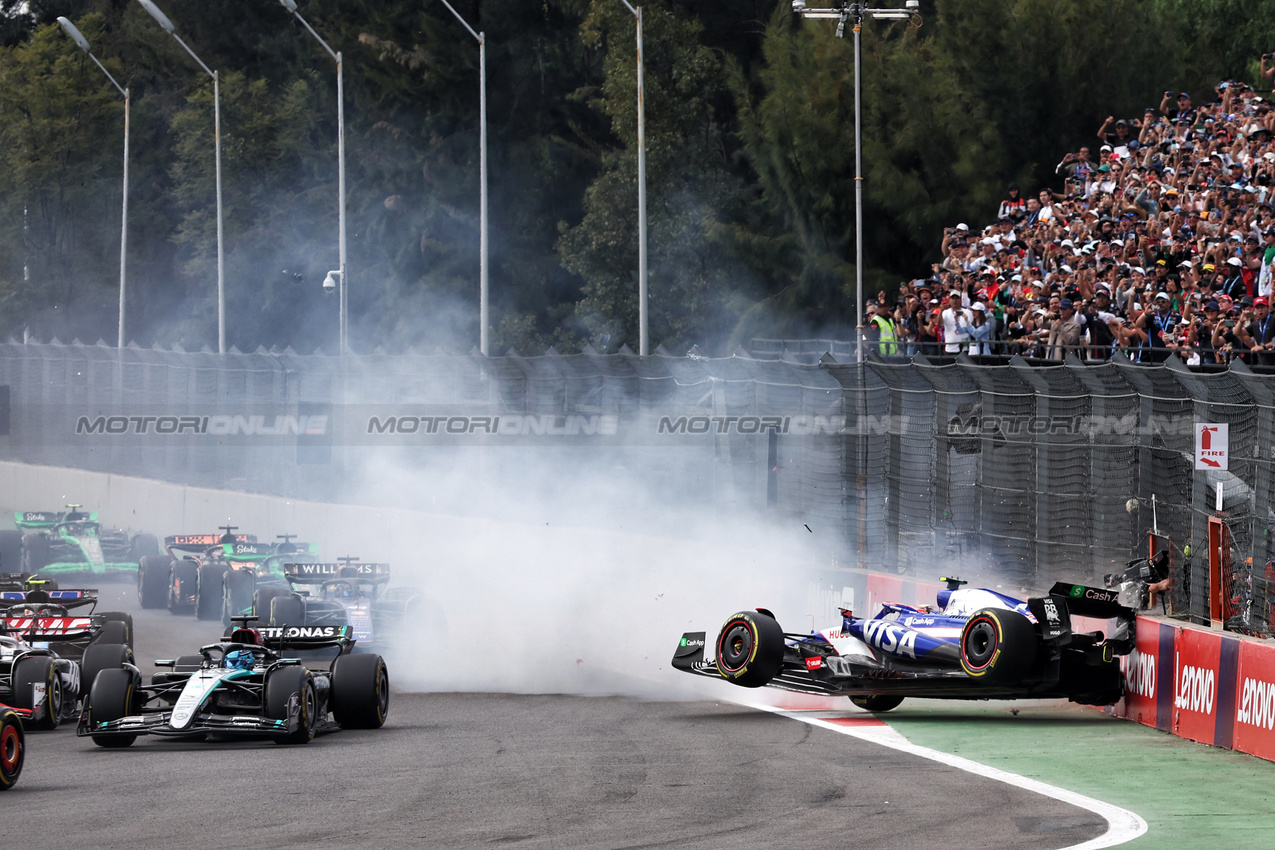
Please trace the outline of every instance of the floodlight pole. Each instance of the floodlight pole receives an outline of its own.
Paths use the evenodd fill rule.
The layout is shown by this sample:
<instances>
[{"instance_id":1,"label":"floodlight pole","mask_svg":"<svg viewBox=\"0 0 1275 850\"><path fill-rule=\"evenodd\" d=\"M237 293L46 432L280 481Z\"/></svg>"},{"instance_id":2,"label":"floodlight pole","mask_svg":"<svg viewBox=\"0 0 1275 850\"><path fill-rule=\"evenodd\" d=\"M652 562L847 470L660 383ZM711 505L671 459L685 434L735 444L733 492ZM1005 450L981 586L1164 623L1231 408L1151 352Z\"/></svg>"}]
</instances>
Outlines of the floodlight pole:
<instances>
[{"instance_id":1,"label":"floodlight pole","mask_svg":"<svg viewBox=\"0 0 1275 850\"><path fill-rule=\"evenodd\" d=\"M339 353L343 358L348 351L348 312L346 216L345 145L343 82L343 56L341 52L334 51L299 12L295 0L280 0L281 5L291 12L337 64L338 148L339 240L339 273Z\"/></svg>"},{"instance_id":2,"label":"floodlight pole","mask_svg":"<svg viewBox=\"0 0 1275 850\"><path fill-rule=\"evenodd\" d=\"M647 242L646 165L644 102L644 70L642 6L635 7L626 0L621 0L636 19L637 79L637 118L639 249L639 355L644 357L649 354L648 311L648 265Z\"/></svg>"},{"instance_id":3,"label":"floodlight pole","mask_svg":"<svg viewBox=\"0 0 1275 850\"><path fill-rule=\"evenodd\" d=\"M480 352L485 356L489 356L489 269L488 204L487 139L487 106L485 52L485 32L476 32L452 6L448 0L442 0L443 4L479 44L480 74L480 301Z\"/></svg>"},{"instance_id":4,"label":"floodlight pole","mask_svg":"<svg viewBox=\"0 0 1275 850\"><path fill-rule=\"evenodd\" d=\"M91 51L90 44L70 20L61 16L56 19L64 31L96 64L125 99L124 118L124 130L122 212L117 348L123 349L125 342L126 270L126 260L128 213L129 167L129 140L131 96L129 89L121 86Z\"/></svg>"},{"instance_id":5,"label":"floodlight pole","mask_svg":"<svg viewBox=\"0 0 1275 850\"><path fill-rule=\"evenodd\" d=\"M215 154L216 184L218 299L218 349L221 354L226 354L225 335L225 296L221 149L219 79L218 72L211 70L175 32L175 26L159 8L150 0L137 0L161 27L173 37L212 79L214 84Z\"/></svg>"},{"instance_id":6,"label":"floodlight pole","mask_svg":"<svg viewBox=\"0 0 1275 850\"><path fill-rule=\"evenodd\" d=\"M806 19L834 19L838 21L836 36L843 39L846 22L853 22L854 70L855 209L856 301L856 356L862 364L864 357L863 292L863 275L862 192L863 186L861 152L861 28L865 18L902 20L909 18L916 27L921 25L918 0L907 0L905 9L870 9L861 3L848 3L832 9L808 9L804 0L792 0L793 11Z\"/></svg>"}]
</instances>

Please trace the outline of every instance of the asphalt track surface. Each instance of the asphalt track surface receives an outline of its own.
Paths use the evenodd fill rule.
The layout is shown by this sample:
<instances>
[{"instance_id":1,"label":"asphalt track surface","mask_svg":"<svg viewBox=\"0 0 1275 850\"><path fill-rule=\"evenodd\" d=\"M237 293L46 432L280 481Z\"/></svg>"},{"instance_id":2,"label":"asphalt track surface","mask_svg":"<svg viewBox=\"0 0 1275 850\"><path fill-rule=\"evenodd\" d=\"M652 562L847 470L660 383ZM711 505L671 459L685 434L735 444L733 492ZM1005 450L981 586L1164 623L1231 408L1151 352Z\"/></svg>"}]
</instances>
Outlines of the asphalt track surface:
<instances>
[{"instance_id":1,"label":"asphalt track surface","mask_svg":"<svg viewBox=\"0 0 1275 850\"><path fill-rule=\"evenodd\" d=\"M296 748L263 741L187 742L143 738L126 750L102 750L67 727L28 736L28 759L18 786L0 797L0 835L56 835L59 846L305 846L600 848L814 848L835 846L1048 848L1073 846L1103 835L1108 824L1092 812L1000 782L809 724L727 702L652 702L629 698L396 692L383 730L337 732ZM187 653L220 635L219 625L157 611L138 611L129 592L105 588L103 609L120 608L134 612L139 660L145 673L154 659Z\"/></svg>"}]
</instances>

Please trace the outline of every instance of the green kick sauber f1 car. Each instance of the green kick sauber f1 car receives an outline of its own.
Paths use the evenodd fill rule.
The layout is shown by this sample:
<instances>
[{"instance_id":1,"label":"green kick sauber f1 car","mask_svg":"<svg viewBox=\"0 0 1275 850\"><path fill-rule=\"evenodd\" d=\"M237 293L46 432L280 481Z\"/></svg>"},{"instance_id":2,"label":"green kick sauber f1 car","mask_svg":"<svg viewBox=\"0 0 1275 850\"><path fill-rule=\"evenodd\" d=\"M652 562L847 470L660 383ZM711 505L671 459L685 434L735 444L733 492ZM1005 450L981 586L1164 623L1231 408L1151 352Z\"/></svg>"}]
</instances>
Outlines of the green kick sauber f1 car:
<instances>
[{"instance_id":1,"label":"green kick sauber f1 car","mask_svg":"<svg viewBox=\"0 0 1275 850\"><path fill-rule=\"evenodd\" d=\"M160 553L156 536L144 533L132 534L124 531L102 529L97 512L82 512L79 505L68 505L66 511L19 511L14 514L17 531L0 531L0 571L32 573L47 580L67 575L91 575L97 578L135 580L140 558Z\"/></svg>"}]
</instances>

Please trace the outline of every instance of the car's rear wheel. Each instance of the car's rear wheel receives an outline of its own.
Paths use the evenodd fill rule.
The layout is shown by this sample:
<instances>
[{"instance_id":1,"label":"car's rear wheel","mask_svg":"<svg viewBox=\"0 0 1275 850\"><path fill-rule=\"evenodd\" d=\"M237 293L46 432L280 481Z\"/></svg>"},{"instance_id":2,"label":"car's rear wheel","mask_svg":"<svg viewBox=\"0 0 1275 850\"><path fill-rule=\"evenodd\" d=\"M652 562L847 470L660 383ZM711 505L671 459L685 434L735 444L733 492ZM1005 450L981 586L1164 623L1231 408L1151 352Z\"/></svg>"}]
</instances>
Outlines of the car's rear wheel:
<instances>
[{"instance_id":1,"label":"car's rear wheel","mask_svg":"<svg viewBox=\"0 0 1275 850\"><path fill-rule=\"evenodd\" d=\"M106 612L102 615L105 621L102 629L92 642L96 644L126 644L131 648L134 644L134 632L132 615L124 612Z\"/></svg>"},{"instance_id":2,"label":"car's rear wheel","mask_svg":"<svg viewBox=\"0 0 1275 850\"><path fill-rule=\"evenodd\" d=\"M259 588L254 591L252 602L253 614L256 618L256 625L268 625L271 613L271 604L275 597L288 594L288 592L279 588ZM249 626L255 625L249 622Z\"/></svg>"},{"instance_id":3,"label":"car's rear wheel","mask_svg":"<svg viewBox=\"0 0 1275 850\"><path fill-rule=\"evenodd\" d=\"M97 723L120 719L134 713L137 696L137 679L133 671L118 666L118 668L100 670L91 686L87 719L91 731ZM136 739L136 735L92 735L93 740L96 745L106 748L120 748L130 746Z\"/></svg>"},{"instance_id":4,"label":"car's rear wheel","mask_svg":"<svg viewBox=\"0 0 1275 850\"><path fill-rule=\"evenodd\" d=\"M183 559L174 562L171 569L168 594L168 609L175 614L189 614L192 610L192 602L198 586L198 566L193 560Z\"/></svg>"},{"instance_id":5,"label":"car's rear wheel","mask_svg":"<svg viewBox=\"0 0 1275 850\"><path fill-rule=\"evenodd\" d=\"M25 756L25 736L21 720L18 714L10 709L0 708L0 791L7 790L15 784L21 772Z\"/></svg>"},{"instance_id":6,"label":"car's rear wheel","mask_svg":"<svg viewBox=\"0 0 1275 850\"><path fill-rule=\"evenodd\" d=\"M722 676L737 685L753 688L762 687L774 678L781 669L784 655L784 639L782 630L775 619L759 612L747 611L737 613L728 619L719 633L716 646L717 667Z\"/></svg>"},{"instance_id":7,"label":"car's rear wheel","mask_svg":"<svg viewBox=\"0 0 1275 850\"><path fill-rule=\"evenodd\" d=\"M269 611L269 625L276 627L286 626L299 627L305 625L306 609L305 602L301 597L293 595L277 596L271 600Z\"/></svg>"},{"instance_id":8,"label":"car's rear wheel","mask_svg":"<svg viewBox=\"0 0 1275 850\"><path fill-rule=\"evenodd\" d=\"M197 570L197 579L195 613L198 620L215 620L220 618L223 606L223 579L227 569L221 564L201 564Z\"/></svg>"},{"instance_id":9,"label":"car's rear wheel","mask_svg":"<svg viewBox=\"0 0 1275 850\"><path fill-rule=\"evenodd\" d=\"M255 589L255 577L251 571L245 570L229 570L223 578L223 625L231 625L231 617L240 616L252 606Z\"/></svg>"},{"instance_id":10,"label":"car's rear wheel","mask_svg":"<svg viewBox=\"0 0 1275 850\"><path fill-rule=\"evenodd\" d=\"M317 697L312 679L304 668L291 666L279 669L268 675L265 684L265 705L267 717L276 720L289 720L290 701L295 693L298 699L298 726L296 730L287 734L273 736L274 742L281 744L307 744L314 736L314 731L317 720Z\"/></svg>"},{"instance_id":11,"label":"car's rear wheel","mask_svg":"<svg viewBox=\"0 0 1275 850\"><path fill-rule=\"evenodd\" d=\"M134 657L131 649L125 644L117 644L95 643L87 648L81 661L80 697L88 694L98 673L103 670L123 667L123 665L134 663Z\"/></svg>"},{"instance_id":12,"label":"car's rear wheel","mask_svg":"<svg viewBox=\"0 0 1275 850\"><path fill-rule=\"evenodd\" d=\"M54 730L59 724L63 707L63 695L58 679L55 660L48 656L28 656L20 659L13 669L11 682L13 707L39 712L43 709L42 716L29 722L30 729ZM44 686L42 695L36 695L35 686L40 684Z\"/></svg>"},{"instance_id":13,"label":"car's rear wheel","mask_svg":"<svg viewBox=\"0 0 1275 850\"><path fill-rule=\"evenodd\" d=\"M150 534L142 533L134 536L130 542L130 559L140 561L140 558L158 556L161 552L157 538Z\"/></svg>"},{"instance_id":14,"label":"car's rear wheel","mask_svg":"<svg viewBox=\"0 0 1275 850\"><path fill-rule=\"evenodd\" d=\"M162 555L144 557L139 560L138 577L138 594L141 607L145 609L156 609L164 607L168 598L170 571L173 559Z\"/></svg>"},{"instance_id":15,"label":"car's rear wheel","mask_svg":"<svg viewBox=\"0 0 1275 850\"><path fill-rule=\"evenodd\" d=\"M381 728L388 714L389 688L387 667L381 656L370 654L347 654L337 658L332 669L332 706L333 716L342 727L368 729Z\"/></svg>"},{"instance_id":16,"label":"car's rear wheel","mask_svg":"<svg viewBox=\"0 0 1275 850\"><path fill-rule=\"evenodd\" d=\"M897 707L902 703L904 698L901 696L885 694L873 694L875 695L850 697L851 702L858 707L871 712L884 712L889 711Z\"/></svg>"},{"instance_id":17,"label":"car's rear wheel","mask_svg":"<svg viewBox=\"0 0 1275 850\"><path fill-rule=\"evenodd\" d=\"M1032 668L1036 656L1037 644L1035 629L1027 618L1016 612L1004 609L987 608L976 612L966 621L961 638L961 667L970 677L994 684L1013 684Z\"/></svg>"}]
</instances>

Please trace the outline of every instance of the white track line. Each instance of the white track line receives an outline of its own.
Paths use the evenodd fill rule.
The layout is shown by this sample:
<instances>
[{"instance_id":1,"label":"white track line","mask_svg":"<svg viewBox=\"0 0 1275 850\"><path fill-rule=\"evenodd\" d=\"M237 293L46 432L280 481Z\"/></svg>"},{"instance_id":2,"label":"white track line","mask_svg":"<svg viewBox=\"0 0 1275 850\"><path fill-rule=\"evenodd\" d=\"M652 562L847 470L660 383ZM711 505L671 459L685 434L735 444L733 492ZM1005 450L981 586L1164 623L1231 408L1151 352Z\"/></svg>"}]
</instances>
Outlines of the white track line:
<instances>
[{"instance_id":1,"label":"white track line","mask_svg":"<svg viewBox=\"0 0 1275 850\"><path fill-rule=\"evenodd\" d=\"M1104 818L1109 825L1107 832L1097 838L1059 850L1098 850L1123 844L1145 834L1149 828L1144 819L1130 811L1077 793L969 760L965 758L912 744L890 727L841 725L803 711L792 711L756 703L740 702L741 705L779 715L934 761L971 773L1008 784L1088 810Z\"/></svg>"}]
</instances>

